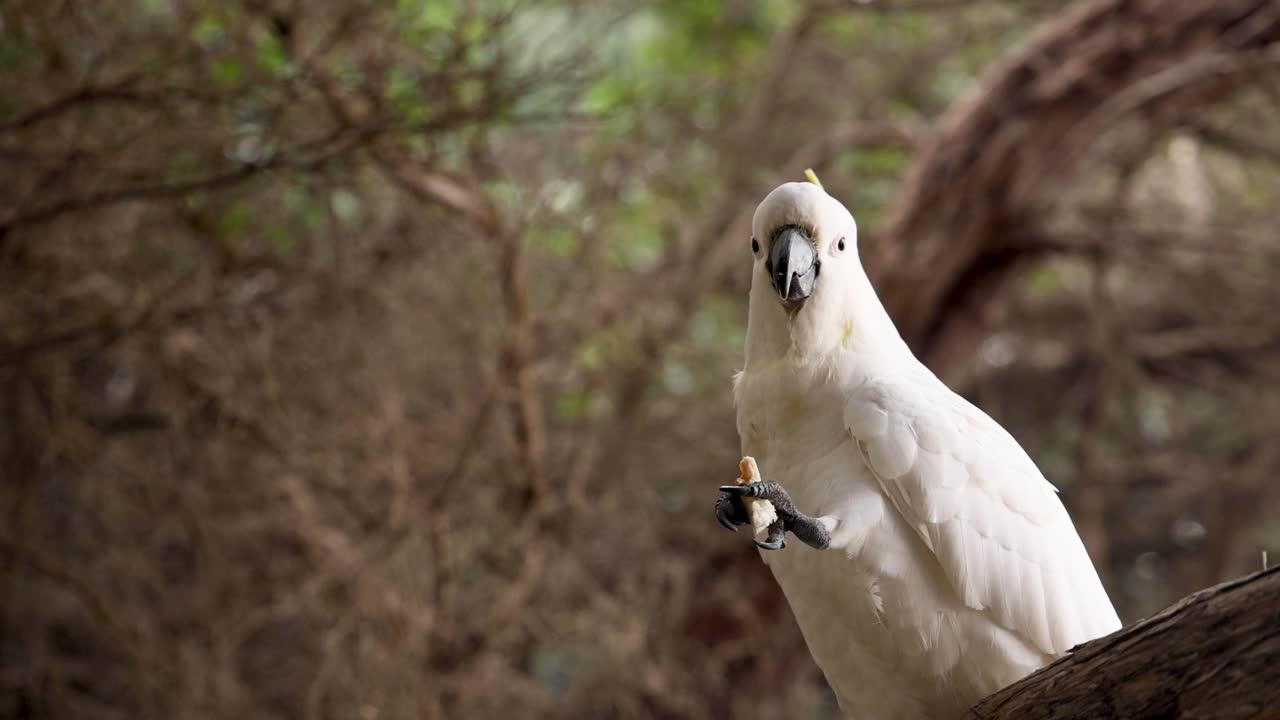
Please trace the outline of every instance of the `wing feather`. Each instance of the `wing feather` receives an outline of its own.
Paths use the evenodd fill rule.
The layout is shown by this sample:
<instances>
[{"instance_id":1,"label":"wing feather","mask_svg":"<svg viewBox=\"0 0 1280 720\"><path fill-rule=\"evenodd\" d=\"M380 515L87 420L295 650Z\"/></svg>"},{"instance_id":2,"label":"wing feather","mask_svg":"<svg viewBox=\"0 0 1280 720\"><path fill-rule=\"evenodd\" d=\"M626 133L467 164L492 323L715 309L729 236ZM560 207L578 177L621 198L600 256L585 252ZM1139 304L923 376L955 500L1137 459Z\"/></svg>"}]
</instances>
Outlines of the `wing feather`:
<instances>
[{"instance_id":1,"label":"wing feather","mask_svg":"<svg viewBox=\"0 0 1280 720\"><path fill-rule=\"evenodd\" d=\"M995 621L1047 653L1060 654L1079 643L1120 627L1118 617L1056 491L1018 444L999 424L934 379L910 377L864 383L850 394L844 420L864 459L893 505L935 555L949 581L966 606L990 612Z\"/></svg>"}]
</instances>

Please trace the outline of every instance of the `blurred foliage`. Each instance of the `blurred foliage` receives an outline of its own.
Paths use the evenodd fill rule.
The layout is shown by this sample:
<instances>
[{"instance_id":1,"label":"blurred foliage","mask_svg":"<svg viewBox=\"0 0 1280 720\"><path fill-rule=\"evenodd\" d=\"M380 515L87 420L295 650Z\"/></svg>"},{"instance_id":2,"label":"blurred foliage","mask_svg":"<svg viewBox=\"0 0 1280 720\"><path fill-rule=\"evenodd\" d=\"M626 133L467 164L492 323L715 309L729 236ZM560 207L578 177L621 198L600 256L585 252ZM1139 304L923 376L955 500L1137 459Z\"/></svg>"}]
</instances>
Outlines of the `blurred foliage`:
<instances>
[{"instance_id":1,"label":"blurred foliage","mask_svg":"<svg viewBox=\"0 0 1280 720\"><path fill-rule=\"evenodd\" d=\"M488 717L518 709L527 717L834 717L833 702L765 568L709 518L714 487L734 473L738 452L729 383L743 350L749 212L766 190L811 166L859 218L863 248L873 248L923 132L1058 4L1032 2L820 3L785 0L324 0L123 0L109 4L12 0L0 7L0 453L4 475L0 540L8 590L0 606L0 717ZM1103 575L1128 621L1208 582L1252 568L1258 547L1280 547L1267 432L1276 428L1275 381L1276 157L1189 134L1154 139L1128 194L1123 228L1097 220L1122 187L1113 164L1093 165L1041 222L1060 242L1018 272L977 316L980 349L938 369L1020 437L1074 511L1096 520ZM1213 107L1207 117L1270 148L1275 98L1259 90ZM1133 351L1110 364L1101 338Z\"/></svg>"}]
</instances>

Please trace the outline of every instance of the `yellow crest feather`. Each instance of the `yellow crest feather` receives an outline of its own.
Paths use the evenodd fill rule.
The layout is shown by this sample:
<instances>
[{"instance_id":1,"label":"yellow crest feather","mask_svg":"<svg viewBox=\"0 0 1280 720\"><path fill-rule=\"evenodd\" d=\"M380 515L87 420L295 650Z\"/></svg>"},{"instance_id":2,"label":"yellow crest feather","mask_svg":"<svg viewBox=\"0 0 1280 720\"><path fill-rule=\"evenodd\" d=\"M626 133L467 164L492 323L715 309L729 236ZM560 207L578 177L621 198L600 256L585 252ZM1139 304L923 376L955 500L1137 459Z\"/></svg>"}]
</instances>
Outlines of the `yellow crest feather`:
<instances>
[{"instance_id":1,"label":"yellow crest feather","mask_svg":"<svg viewBox=\"0 0 1280 720\"><path fill-rule=\"evenodd\" d=\"M821 189L825 189L814 171L810 168L805 168L804 175L807 180Z\"/></svg>"}]
</instances>

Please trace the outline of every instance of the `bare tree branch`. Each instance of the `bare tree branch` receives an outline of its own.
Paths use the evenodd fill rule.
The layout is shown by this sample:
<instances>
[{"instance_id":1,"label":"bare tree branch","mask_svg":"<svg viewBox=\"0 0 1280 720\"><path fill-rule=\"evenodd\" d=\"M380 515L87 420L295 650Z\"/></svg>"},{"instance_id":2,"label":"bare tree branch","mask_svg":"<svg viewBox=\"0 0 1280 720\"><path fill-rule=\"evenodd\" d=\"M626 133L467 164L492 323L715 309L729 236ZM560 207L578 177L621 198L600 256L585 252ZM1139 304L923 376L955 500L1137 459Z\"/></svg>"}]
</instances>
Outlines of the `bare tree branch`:
<instances>
[{"instance_id":1,"label":"bare tree branch","mask_svg":"<svg viewBox=\"0 0 1280 720\"><path fill-rule=\"evenodd\" d=\"M1280 705L1280 681L1274 661L1280 650L1280 566L1195 593L1155 616L1075 648L1064 658L982 701L970 714L983 720L1063 720L1086 717L1101 720L1170 717L1238 718L1263 716Z\"/></svg>"},{"instance_id":2,"label":"bare tree branch","mask_svg":"<svg viewBox=\"0 0 1280 720\"><path fill-rule=\"evenodd\" d=\"M925 147L914 157L877 248L868 261L901 332L926 357L940 329L943 308L957 303L958 282L989 246L1000 244L1007 235L1024 231L1031 207L1051 200L1053 189L1072 180L1063 145L1069 137L1093 138L1072 133L1096 114L1101 102L1129 113L1144 103L1106 101L1132 87L1154 86L1159 91L1140 91L1142 99L1211 81L1222 68L1239 68L1239 53L1254 52L1280 39L1280 19L1265 0L1236 0L1209 4L1124 0L1092 0L1078 4L1045 26L987 78L980 90L948 112ZM1134 33L1149 35L1145 51L1135 57L1129 52L1129 38L1116 28L1131 27ZM1197 72L1184 71L1187 56L1221 58L1191 61ZM1243 21L1253 21L1248 34L1232 33Z\"/></svg>"}]
</instances>

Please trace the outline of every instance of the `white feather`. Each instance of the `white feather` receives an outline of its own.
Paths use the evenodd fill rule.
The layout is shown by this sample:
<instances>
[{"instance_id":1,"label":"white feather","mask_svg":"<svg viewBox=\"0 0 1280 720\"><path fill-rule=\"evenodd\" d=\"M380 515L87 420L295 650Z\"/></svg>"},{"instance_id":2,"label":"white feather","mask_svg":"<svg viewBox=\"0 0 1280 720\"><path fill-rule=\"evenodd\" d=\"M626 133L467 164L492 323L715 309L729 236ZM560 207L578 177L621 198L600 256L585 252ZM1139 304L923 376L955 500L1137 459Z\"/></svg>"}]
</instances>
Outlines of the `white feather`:
<instances>
[{"instance_id":1,"label":"white feather","mask_svg":"<svg viewBox=\"0 0 1280 720\"><path fill-rule=\"evenodd\" d=\"M753 272L745 370L734 380L743 453L755 456L764 475L786 487L800 510L818 515L832 532L831 551L818 551L794 541L766 557L795 615L813 655L834 689L844 711L855 718L960 718L971 703L1038 668L1074 645L1120 627L1118 618L1056 492L1013 438L990 417L948 389L908 351L876 297L854 252L840 252L837 238L856 244L856 224L843 206L812 185L792 183L775 190L757 210L752 231L764 246L778 226L795 223L810 230L823 265L813 294L797 314L783 312L759 254Z\"/></svg>"},{"instance_id":2,"label":"white feather","mask_svg":"<svg viewBox=\"0 0 1280 720\"><path fill-rule=\"evenodd\" d=\"M846 416L869 413L887 415L892 433L870 438L855 437L864 449L865 460L891 502L940 560L944 572L970 608L990 608L1000 624L1034 642L1043 652L1057 655L1090 638L1090 630L1120 627L1119 623L1071 521L1055 492L1016 442L985 414L979 422L956 423L979 412L932 377L921 374L913 378L866 383L849 396ZM1078 602L1056 604L1051 615L1045 595L1047 583L1062 589L1061 578ZM963 469L949 469L938 457L955 458ZM937 447L937 454L922 449L922 436ZM916 430L921 426L930 428L926 434Z\"/></svg>"}]
</instances>

